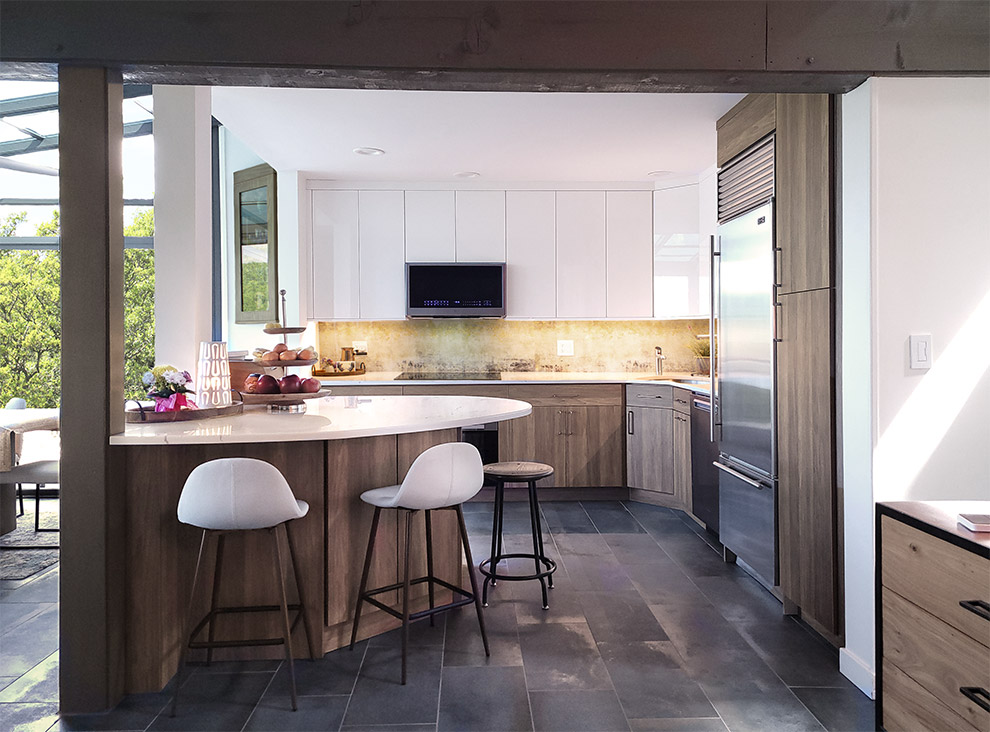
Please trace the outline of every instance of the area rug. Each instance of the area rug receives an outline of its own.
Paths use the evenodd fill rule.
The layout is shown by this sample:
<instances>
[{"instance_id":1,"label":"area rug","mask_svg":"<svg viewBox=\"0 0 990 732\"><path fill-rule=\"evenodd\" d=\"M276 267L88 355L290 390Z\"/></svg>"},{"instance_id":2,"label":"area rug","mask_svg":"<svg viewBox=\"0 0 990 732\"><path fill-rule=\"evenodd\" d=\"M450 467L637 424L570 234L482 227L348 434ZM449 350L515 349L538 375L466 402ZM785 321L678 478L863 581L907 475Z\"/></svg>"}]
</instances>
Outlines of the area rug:
<instances>
[{"instance_id":1,"label":"area rug","mask_svg":"<svg viewBox=\"0 0 990 732\"><path fill-rule=\"evenodd\" d=\"M58 562L59 558L59 532L34 532L34 514L29 512L18 518L17 529L0 537L0 580L19 580L28 578ZM57 528L59 515L55 512L42 512L39 522L42 528Z\"/></svg>"}]
</instances>

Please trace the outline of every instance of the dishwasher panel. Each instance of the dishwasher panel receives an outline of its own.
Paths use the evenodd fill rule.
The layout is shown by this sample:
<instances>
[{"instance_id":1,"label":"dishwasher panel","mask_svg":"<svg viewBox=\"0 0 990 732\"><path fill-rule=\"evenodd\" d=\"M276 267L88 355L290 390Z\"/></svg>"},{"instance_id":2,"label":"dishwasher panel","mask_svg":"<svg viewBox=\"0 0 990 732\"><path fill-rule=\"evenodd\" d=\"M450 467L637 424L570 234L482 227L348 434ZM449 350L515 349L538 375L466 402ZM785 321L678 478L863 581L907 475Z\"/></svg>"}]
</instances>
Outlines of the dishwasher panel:
<instances>
[{"instance_id":1,"label":"dishwasher panel","mask_svg":"<svg viewBox=\"0 0 990 732\"><path fill-rule=\"evenodd\" d=\"M707 529L717 534L719 533L719 483L718 472L713 464L719 457L718 443L711 440L711 409L709 397L695 396L691 400L691 453L692 475L692 513L706 525Z\"/></svg>"}]
</instances>

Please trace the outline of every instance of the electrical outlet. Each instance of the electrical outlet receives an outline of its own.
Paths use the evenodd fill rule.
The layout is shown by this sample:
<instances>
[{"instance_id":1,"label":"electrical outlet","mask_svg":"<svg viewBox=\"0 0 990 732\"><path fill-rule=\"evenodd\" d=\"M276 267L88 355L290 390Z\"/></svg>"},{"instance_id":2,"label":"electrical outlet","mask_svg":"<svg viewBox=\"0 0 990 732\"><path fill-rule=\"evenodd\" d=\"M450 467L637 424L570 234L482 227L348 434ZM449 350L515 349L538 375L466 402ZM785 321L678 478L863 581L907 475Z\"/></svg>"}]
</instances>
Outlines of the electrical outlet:
<instances>
[{"instance_id":1,"label":"electrical outlet","mask_svg":"<svg viewBox=\"0 0 990 732\"><path fill-rule=\"evenodd\" d=\"M355 355L367 355L368 348L367 341L358 341L356 340L352 342L353 351Z\"/></svg>"},{"instance_id":2,"label":"electrical outlet","mask_svg":"<svg viewBox=\"0 0 990 732\"><path fill-rule=\"evenodd\" d=\"M574 340L557 340L557 356L574 356Z\"/></svg>"}]
</instances>

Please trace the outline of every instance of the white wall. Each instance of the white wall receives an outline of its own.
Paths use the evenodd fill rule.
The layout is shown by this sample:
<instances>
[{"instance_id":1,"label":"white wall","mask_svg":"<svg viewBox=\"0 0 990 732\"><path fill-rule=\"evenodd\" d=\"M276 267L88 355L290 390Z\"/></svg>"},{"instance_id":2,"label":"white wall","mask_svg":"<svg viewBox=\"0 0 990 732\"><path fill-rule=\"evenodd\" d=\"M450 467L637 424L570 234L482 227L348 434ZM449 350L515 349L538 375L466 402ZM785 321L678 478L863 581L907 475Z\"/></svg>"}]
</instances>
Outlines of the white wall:
<instances>
[{"instance_id":1,"label":"white wall","mask_svg":"<svg viewBox=\"0 0 990 732\"><path fill-rule=\"evenodd\" d=\"M155 118L155 262L156 286L155 313L156 326L155 353L157 364L168 363L195 373L199 342L211 339L211 248L212 236L211 100L209 88L185 86L154 86L153 91Z\"/></svg>"},{"instance_id":2,"label":"white wall","mask_svg":"<svg viewBox=\"0 0 990 732\"><path fill-rule=\"evenodd\" d=\"M873 501L990 498L990 441L987 437L986 416L990 398L990 224L986 215L990 192L987 170L990 159L990 80L955 78L876 78L843 98L843 244L842 287L843 468L845 515L845 577L847 645L842 654L842 670L863 688L863 671L873 672L873 591ZM931 333L935 365L927 372L908 369L908 335ZM870 305L870 350L864 354L862 309ZM863 208L868 193L870 262L862 255L866 233ZM865 419L864 400L870 405L870 433L855 423L857 414ZM863 296L869 277L870 302Z\"/></svg>"}]
</instances>

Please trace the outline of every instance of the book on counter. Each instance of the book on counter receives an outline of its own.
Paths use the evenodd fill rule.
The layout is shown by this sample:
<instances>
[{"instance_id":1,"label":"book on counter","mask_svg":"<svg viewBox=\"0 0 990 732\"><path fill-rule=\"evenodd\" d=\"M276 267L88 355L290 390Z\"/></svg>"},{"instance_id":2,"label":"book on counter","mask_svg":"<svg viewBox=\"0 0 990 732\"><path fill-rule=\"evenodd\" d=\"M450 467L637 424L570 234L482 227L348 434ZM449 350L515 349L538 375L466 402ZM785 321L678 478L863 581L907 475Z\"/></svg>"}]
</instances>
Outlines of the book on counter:
<instances>
[{"instance_id":1,"label":"book on counter","mask_svg":"<svg viewBox=\"0 0 990 732\"><path fill-rule=\"evenodd\" d=\"M990 514L959 514L957 521L959 524L972 531L977 532L990 532Z\"/></svg>"}]
</instances>

